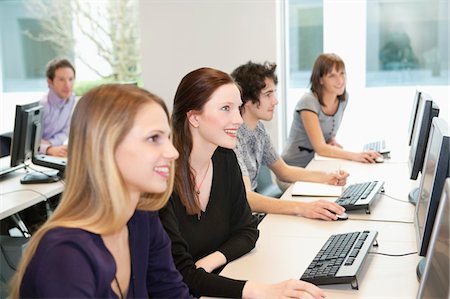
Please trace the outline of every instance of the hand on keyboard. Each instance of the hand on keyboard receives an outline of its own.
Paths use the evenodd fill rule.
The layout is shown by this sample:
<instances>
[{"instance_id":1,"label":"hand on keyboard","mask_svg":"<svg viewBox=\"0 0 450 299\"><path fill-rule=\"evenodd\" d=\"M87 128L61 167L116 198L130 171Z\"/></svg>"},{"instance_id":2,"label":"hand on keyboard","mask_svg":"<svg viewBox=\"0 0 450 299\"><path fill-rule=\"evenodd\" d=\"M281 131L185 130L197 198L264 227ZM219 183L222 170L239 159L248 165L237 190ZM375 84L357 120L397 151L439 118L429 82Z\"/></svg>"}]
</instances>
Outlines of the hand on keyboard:
<instances>
[{"instance_id":1,"label":"hand on keyboard","mask_svg":"<svg viewBox=\"0 0 450 299\"><path fill-rule=\"evenodd\" d=\"M247 281L245 285L243 290L242 297L247 298L265 298L269 299L274 298L291 298L314 299L320 299L325 298L325 292L313 284L305 281L294 279L289 279L291 280L286 280L279 283L273 284L260 283L252 281Z\"/></svg>"}]
</instances>

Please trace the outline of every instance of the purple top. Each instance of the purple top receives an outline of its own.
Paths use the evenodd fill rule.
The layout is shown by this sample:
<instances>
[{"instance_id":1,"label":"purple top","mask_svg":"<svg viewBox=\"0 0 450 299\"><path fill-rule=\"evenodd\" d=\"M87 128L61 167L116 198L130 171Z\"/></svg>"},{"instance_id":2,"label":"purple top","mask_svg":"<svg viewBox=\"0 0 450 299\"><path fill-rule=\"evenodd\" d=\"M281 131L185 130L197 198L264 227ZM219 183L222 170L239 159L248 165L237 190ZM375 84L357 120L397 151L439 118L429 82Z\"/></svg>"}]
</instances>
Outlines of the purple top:
<instances>
[{"instance_id":1,"label":"purple top","mask_svg":"<svg viewBox=\"0 0 450 299\"><path fill-rule=\"evenodd\" d=\"M58 227L47 232L40 242L36 251L25 272L20 290L20 297L25 298L118 298L111 287L116 271L116 265L112 256L104 244L100 235L76 228L68 228ZM157 212L136 211L128 223L132 273L130 280L127 298L191 298L179 272L175 268L171 253L170 241L160 222Z\"/></svg>"},{"instance_id":2,"label":"purple top","mask_svg":"<svg viewBox=\"0 0 450 299\"><path fill-rule=\"evenodd\" d=\"M71 116L75 103L75 95L73 95L66 101L61 98L51 89L50 89L48 94L41 99L40 103L44 107L42 139L49 141L52 146L59 146L64 144L68 137ZM41 154L45 154L49 145L41 143L39 151Z\"/></svg>"}]
</instances>

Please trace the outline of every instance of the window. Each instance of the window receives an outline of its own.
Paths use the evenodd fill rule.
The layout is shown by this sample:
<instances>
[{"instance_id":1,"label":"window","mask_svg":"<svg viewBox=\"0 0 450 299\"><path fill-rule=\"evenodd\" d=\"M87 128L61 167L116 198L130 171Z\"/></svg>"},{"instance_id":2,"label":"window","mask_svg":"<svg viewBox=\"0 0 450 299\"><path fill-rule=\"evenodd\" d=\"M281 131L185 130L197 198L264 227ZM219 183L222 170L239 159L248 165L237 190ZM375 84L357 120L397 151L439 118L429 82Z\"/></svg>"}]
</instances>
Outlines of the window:
<instances>
[{"instance_id":1,"label":"window","mask_svg":"<svg viewBox=\"0 0 450 299\"><path fill-rule=\"evenodd\" d=\"M288 5L288 22L289 26L288 30L289 38L288 36L289 78L289 86L293 88L307 87L311 71L314 62L317 56L323 52L323 7L322 0L291 0Z\"/></svg>"},{"instance_id":2,"label":"window","mask_svg":"<svg viewBox=\"0 0 450 299\"><path fill-rule=\"evenodd\" d=\"M0 60L3 81L1 85L3 92L28 91L45 90L47 87L45 79L45 67L48 61L58 55L53 45L49 42L42 42L34 41L24 34L25 30L37 36L42 31L38 21L30 16L24 6L23 1L0 1L0 25L2 38L0 42L1 53Z\"/></svg>"},{"instance_id":3,"label":"window","mask_svg":"<svg viewBox=\"0 0 450 299\"><path fill-rule=\"evenodd\" d=\"M367 2L367 27L366 86L428 85L447 85L449 80L449 46L448 41L449 29L448 1L436 0L418 0L414 1L396 0L373 0Z\"/></svg>"}]
</instances>

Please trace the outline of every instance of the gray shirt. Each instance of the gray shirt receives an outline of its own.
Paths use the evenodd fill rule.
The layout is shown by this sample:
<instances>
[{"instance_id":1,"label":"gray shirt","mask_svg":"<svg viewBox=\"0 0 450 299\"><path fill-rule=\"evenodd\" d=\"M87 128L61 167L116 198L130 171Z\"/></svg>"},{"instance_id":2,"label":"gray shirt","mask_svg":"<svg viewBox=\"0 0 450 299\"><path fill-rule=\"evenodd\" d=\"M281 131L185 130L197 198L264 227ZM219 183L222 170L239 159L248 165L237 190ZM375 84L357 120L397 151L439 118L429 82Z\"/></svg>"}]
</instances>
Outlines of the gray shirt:
<instances>
[{"instance_id":1,"label":"gray shirt","mask_svg":"<svg viewBox=\"0 0 450 299\"><path fill-rule=\"evenodd\" d=\"M294 113L291 127L286 145L281 156L287 164L296 166L305 167L314 157L315 152L309 139L302 120L299 114L300 111L307 110L316 113L318 116L321 129L325 140L327 141L335 137L341 123L348 100L348 92L346 95L346 101L340 101L337 111L334 115L328 115L324 113L318 100L311 92L310 92L304 94L297 104Z\"/></svg>"},{"instance_id":2,"label":"gray shirt","mask_svg":"<svg viewBox=\"0 0 450 299\"><path fill-rule=\"evenodd\" d=\"M261 165L270 165L277 161L280 157L274 148L270 139L270 137L266 131L264 125L260 122L258 122L257 127L252 131L244 122L238 130L237 138L238 142L234 150L238 159L241 170L243 176L249 176L253 190L255 190L257 186L257 175Z\"/></svg>"}]
</instances>

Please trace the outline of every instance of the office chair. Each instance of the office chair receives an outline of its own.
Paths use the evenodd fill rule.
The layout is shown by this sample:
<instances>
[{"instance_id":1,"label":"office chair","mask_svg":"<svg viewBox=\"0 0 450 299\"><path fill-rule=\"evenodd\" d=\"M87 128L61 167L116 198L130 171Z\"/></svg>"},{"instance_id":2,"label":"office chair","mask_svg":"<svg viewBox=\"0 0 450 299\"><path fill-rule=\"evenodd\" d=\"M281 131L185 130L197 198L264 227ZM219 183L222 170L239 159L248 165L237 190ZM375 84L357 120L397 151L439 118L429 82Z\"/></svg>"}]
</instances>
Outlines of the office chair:
<instances>
[{"instance_id":1,"label":"office chair","mask_svg":"<svg viewBox=\"0 0 450 299\"><path fill-rule=\"evenodd\" d=\"M271 174L271 171L267 166L263 165L260 169L257 176L257 181L258 185L255 191L258 193L268 196L278 198L280 198L283 193L276 183L273 182Z\"/></svg>"},{"instance_id":2,"label":"office chair","mask_svg":"<svg viewBox=\"0 0 450 299\"><path fill-rule=\"evenodd\" d=\"M12 138L12 132L8 132L0 135L0 158L2 157L9 156L10 154L10 150Z\"/></svg>"}]
</instances>

